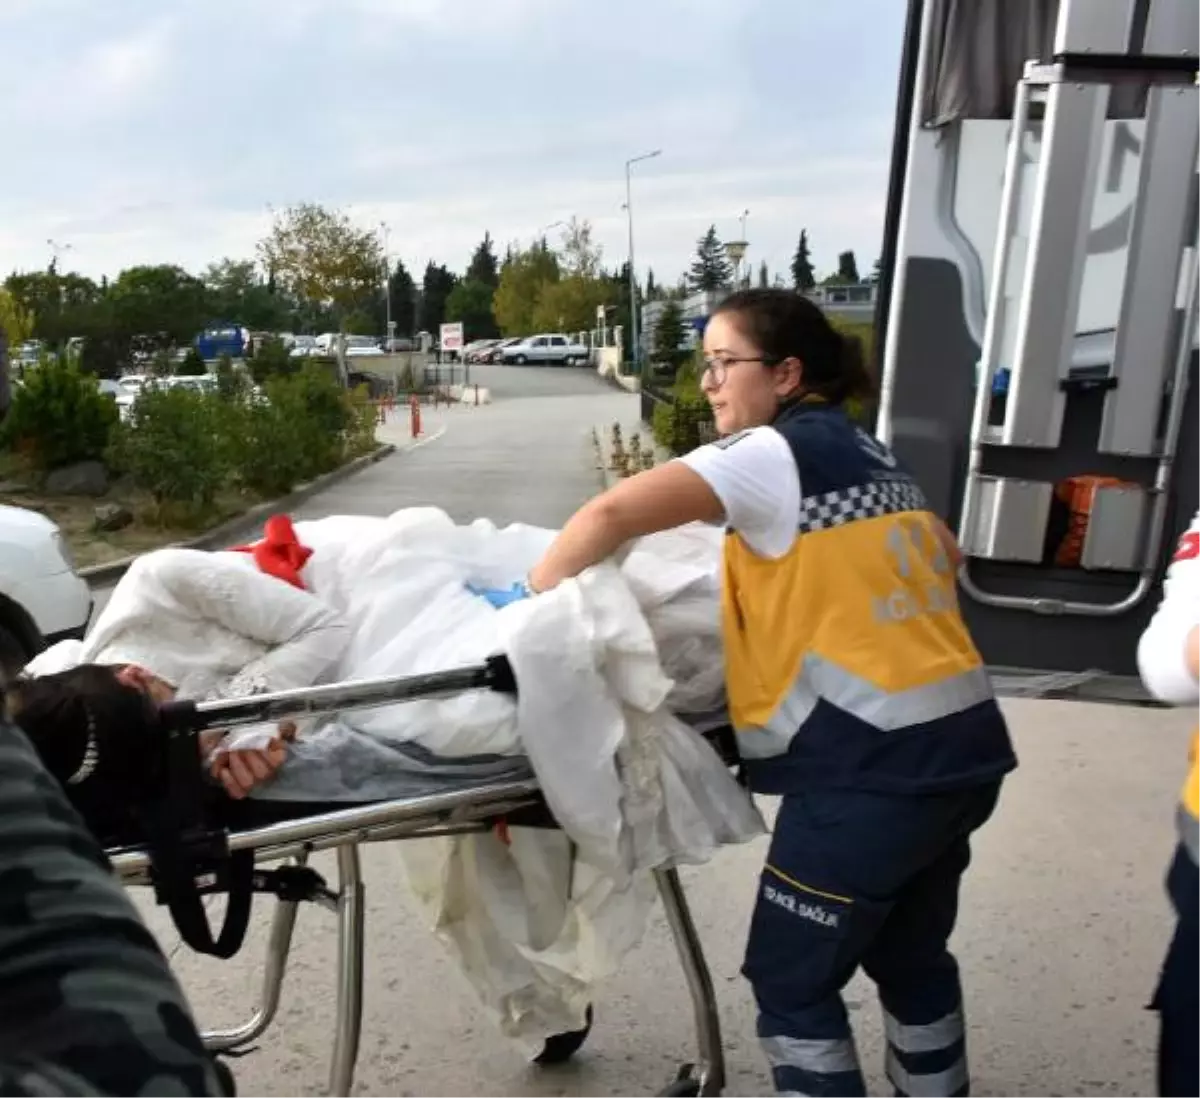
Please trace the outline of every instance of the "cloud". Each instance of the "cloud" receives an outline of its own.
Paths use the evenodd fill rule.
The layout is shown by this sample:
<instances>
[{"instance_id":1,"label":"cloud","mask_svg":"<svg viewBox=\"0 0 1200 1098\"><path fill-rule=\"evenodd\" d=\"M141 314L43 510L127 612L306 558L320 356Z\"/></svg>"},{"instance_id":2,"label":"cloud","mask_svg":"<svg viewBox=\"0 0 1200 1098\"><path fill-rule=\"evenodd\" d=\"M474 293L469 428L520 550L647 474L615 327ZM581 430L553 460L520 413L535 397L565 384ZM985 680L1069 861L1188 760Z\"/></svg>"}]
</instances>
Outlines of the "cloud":
<instances>
[{"instance_id":1,"label":"cloud","mask_svg":"<svg viewBox=\"0 0 1200 1098\"><path fill-rule=\"evenodd\" d=\"M69 241L76 267L97 276L140 262L178 262L196 270L225 254L249 256L269 221L268 207L313 200L345 208L363 225L389 222L393 251L415 269L432 259L461 269L486 229L499 241L528 240L544 226L573 215L591 220L610 264L623 262L627 249L624 162L636 153L662 147L662 157L635 166L633 188L637 258L670 281L688 266L696 239L713 223L723 235L737 231L736 214L749 207L750 262L786 268L801 227L808 227L818 266L833 267L838 251L851 246L866 267L879 250L903 10L892 0L859 0L840 9L804 0L607 0L176 0L168 7L150 0L96 6L87 0L2 1L0 25L7 40L23 43L0 78L7 115L6 221L0 228L0 266L41 266L49 259L47 238Z\"/></svg>"}]
</instances>

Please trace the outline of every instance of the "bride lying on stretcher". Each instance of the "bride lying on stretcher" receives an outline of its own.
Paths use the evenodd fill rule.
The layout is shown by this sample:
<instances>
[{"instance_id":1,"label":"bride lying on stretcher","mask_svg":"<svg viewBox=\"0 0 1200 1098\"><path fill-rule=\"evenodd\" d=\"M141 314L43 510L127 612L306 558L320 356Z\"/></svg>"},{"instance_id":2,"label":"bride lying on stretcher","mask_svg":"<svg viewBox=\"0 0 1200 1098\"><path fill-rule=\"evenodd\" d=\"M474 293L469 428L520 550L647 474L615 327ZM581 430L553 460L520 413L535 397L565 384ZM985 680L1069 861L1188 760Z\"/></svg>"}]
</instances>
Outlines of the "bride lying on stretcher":
<instances>
[{"instance_id":1,"label":"bride lying on stretcher","mask_svg":"<svg viewBox=\"0 0 1200 1098\"><path fill-rule=\"evenodd\" d=\"M528 527L496 528L485 522L458 526L437 509L412 508L385 518L338 516L295 526L283 515L269 520L263 541L239 550L211 552L170 548L143 555L123 576L84 642L65 641L36 657L5 690L9 715L29 733L51 772L68 784L98 773L98 785L117 786L149 752L136 739L143 707L180 698L194 700L228 699L349 679L420 673L477 663L499 649L502 637L495 608L469 591L467 580L496 583L533 565L555 532ZM354 729L379 740L412 743L440 758L521 755L510 698L476 697L404 704L354 714ZM295 725L206 734L201 745L210 774L232 797L241 798L273 778L288 756ZM694 689L721 682L720 654L704 647L718 636L714 598L684 621L677 606L646 611L653 631L660 619L679 641L656 635L665 671ZM643 608L698 575L716 574L715 545L683 539L645 557L640 570ZM668 665L676 656L688 665L681 670Z\"/></svg>"},{"instance_id":2,"label":"bride lying on stretcher","mask_svg":"<svg viewBox=\"0 0 1200 1098\"><path fill-rule=\"evenodd\" d=\"M148 754L137 740L144 708L181 698L211 700L313 685L325 680L342 659L350 636L344 615L305 587L299 573L312 551L297 544L291 522L279 516L269 522L268 537L252 550L211 552L170 547L140 557L123 576L84 642L63 642L33 660L5 691L8 714L27 732L51 773L70 785L107 770L108 780L140 772L139 762ZM240 734L204 733L199 743L210 773L233 798L240 798L271 778L283 763L297 726L284 721L272 730L252 729Z\"/></svg>"}]
</instances>

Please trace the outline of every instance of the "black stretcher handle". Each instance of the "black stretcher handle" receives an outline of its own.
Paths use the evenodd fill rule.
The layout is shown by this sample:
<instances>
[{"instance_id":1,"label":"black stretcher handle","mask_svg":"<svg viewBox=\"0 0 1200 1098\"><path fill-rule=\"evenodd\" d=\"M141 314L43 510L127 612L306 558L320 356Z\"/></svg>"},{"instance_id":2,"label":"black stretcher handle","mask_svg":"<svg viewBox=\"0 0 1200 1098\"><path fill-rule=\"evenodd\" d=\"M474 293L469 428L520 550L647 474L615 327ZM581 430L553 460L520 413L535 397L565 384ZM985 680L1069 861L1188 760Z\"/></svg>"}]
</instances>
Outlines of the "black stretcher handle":
<instances>
[{"instance_id":1,"label":"black stretcher handle","mask_svg":"<svg viewBox=\"0 0 1200 1098\"><path fill-rule=\"evenodd\" d=\"M506 656L497 654L481 665L441 672L346 682L252 696L246 698L208 702L176 701L159 708L159 723L165 733L195 733L213 728L224 729L251 724L270 723L319 714L456 695L469 690L486 690L513 695L517 693L516 677Z\"/></svg>"}]
</instances>

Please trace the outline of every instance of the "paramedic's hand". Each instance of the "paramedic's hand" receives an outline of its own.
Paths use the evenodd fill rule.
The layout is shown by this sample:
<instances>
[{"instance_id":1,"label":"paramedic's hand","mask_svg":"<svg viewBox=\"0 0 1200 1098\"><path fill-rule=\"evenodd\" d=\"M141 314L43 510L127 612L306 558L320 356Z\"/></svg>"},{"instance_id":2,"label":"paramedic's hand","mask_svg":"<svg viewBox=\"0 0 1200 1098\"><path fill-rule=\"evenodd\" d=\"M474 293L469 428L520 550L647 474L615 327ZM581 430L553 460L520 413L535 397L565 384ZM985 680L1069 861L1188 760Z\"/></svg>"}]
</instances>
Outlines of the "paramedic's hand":
<instances>
[{"instance_id":1,"label":"paramedic's hand","mask_svg":"<svg viewBox=\"0 0 1200 1098\"><path fill-rule=\"evenodd\" d=\"M466 587L471 593L486 600L495 608L500 609L528 597L529 593L527 585L523 583L515 583L510 588L502 589L481 588L467 583Z\"/></svg>"},{"instance_id":2,"label":"paramedic's hand","mask_svg":"<svg viewBox=\"0 0 1200 1098\"><path fill-rule=\"evenodd\" d=\"M242 799L255 788L270 780L282 765L286 758L287 750L285 744L295 738L296 730L295 722L285 721L278 725L279 735L261 749L236 748L217 753L210 763L210 773L221 782L227 793L232 799Z\"/></svg>"}]
</instances>

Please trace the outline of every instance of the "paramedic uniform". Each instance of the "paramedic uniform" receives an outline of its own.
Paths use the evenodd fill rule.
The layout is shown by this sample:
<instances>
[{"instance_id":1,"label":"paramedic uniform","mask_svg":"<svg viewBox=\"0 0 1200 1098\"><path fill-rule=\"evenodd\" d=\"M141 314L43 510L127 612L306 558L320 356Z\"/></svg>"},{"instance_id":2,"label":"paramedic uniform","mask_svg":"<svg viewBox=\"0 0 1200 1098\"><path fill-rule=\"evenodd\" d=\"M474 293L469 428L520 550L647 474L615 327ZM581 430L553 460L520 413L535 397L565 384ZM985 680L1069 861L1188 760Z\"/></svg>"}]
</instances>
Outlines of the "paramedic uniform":
<instances>
[{"instance_id":1,"label":"paramedic uniform","mask_svg":"<svg viewBox=\"0 0 1200 1098\"><path fill-rule=\"evenodd\" d=\"M957 608L955 574L918 487L883 445L851 422L840 408L804 401L787 406L770 426L745 431L682 457L718 494L727 515L722 611L729 709L752 790L783 797L754 911L744 968L759 1006L758 1030L780 1093L862 1095L866 1091L840 991L860 964L878 986L884 1009L889 1077L900 1094L965 1094L968 1083L959 979L947 942L956 920L959 879L969 860L969 834L992 814L1001 778L1017 764L987 673Z\"/></svg>"},{"instance_id":2,"label":"paramedic uniform","mask_svg":"<svg viewBox=\"0 0 1200 1098\"><path fill-rule=\"evenodd\" d=\"M1166 878L1166 888L1178 919L1151 1005L1160 1015L1160 1037L1158 1055L1158 1093L1164 1095L1200 1095L1200 900L1200 870L1198 864L1200 799L1199 738L1194 732L1190 748L1190 768L1177 804L1178 844ZM1200 621L1200 514L1181 538L1164 580L1162 601L1140 641L1138 653L1139 670L1146 687L1161 701L1195 707L1200 697L1200 687L1187 665L1185 651L1188 634Z\"/></svg>"}]
</instances>

